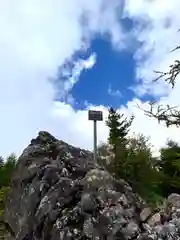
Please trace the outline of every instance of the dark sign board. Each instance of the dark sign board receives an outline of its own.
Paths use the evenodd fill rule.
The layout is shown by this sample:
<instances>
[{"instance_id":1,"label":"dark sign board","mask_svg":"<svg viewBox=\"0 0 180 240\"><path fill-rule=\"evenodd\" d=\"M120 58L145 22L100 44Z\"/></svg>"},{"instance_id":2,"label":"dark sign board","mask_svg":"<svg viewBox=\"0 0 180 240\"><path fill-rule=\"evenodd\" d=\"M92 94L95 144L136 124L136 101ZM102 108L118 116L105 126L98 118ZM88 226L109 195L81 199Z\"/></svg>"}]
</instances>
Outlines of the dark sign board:
<instances>
[{"instance_id":1,"label":"dark sign board","mask_svg":"<svg viewBox=\"0 0 180 240\"><path fill-rule=\"evenodd\" d=\"M103 120L103 116L102 111L89 110L88 112L88 116L89 120L98 121L102 121Z\"/></svg>"}]
</instances>

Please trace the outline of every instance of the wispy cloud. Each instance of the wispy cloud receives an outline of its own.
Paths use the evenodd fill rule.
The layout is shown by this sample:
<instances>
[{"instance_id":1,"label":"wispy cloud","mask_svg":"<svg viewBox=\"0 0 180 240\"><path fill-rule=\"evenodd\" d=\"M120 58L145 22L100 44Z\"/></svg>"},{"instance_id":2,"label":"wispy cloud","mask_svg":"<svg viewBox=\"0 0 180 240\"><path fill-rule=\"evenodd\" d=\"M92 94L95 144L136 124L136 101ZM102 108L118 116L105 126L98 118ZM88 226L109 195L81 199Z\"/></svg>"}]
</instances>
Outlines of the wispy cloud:
<instances>
[{"instance_id":1,"label":"wispy cloud","mask_svg":"<svg viewBox=\"0 0 180 240\"><path fill-rule=\"evenodd\" d=\"M65 101L71 104L74 102L73 97L71 94L71 91L76 83L79 81L79 78L82 72L91 69L96 63L96 55L97 54L93 53L86 59L81 59L75 60L71 59L71 58L67 61L60 67L58 71L57 76L53 77L51 82L54 84L55 90L57 92L56 95L58 96L58 100L63 101Z\"/></svg>"},{"instance_id":2,"label":"wispy cloud","mask_svg":"<svg viewBox=\"0 0 180 240\"><path fill-rule=\"evenodd\" d=\"M110 96L119 98L123 96L122 95L120 91L118 90L113 90L111 84L109 84L108 91L108 93Z\"/></svg>"},{"instance_id":3,"label":"wispy cloud","mask_svg":"<svg viewBox=\"0 0 180 240\"><path fill-rule=\"evenodd\" d=\"M70 105L63 103L56 104L55 100L56 92L54 87L48 79L53 78L59 66L63 65L66 60L71 58L75 52L83 50L88 47L91 40L97 33L104 34L108 33L112 40L116 35L119 39L123 38L121 28L118 24L118 15L117 8L121 7L119 1L113 0L111 2L104 0L94 0L90 1L78 0L77 1L69 0L64 1L58 0L18 0L14 3L10 0L5 1L0 1L0 74L0 100L1 118L0 131L1 135L0 146L0 154L6 155L14 151L19 153L29 142L36 134L40 130L46 130L71 143L79 145L86 148L91 146L91 138L89 138L89 128L85 128L86 131L78 135L75 130L80 121L78 120L83 112L74 112ZM94 63L95 58L94 54L88 61L77 63L69 80L64 86L65 91L69 91L77 80L82 69L89 69ZM53 113L58 106L60 112L66 110L70 112L63 117L58 116ZM83 15L86 16L87 24L82 24L80 20ZM83 124L88 124L85 116ZM73 101L70 95L68 101Z\"/></svg>"},{"instance_id":4,"label":"wispy cloud","mask_svg":"<svg viewBox=\"0 0 180 240\"><path fill-rule=\"evenodd\" d=\"M169 1L165 0L150 1L142 0L135 1L131 0L126 0L126 15L132 19L136 20L136 25L134 30L134 34L136 37L142 44L136 53L135 58L137 62L137 69L136 76L139 83L137 87L136 85L136 90L139 95L143 95L147 93L155 96L159 96L166 95L170 92L170 88L162 81L155 84L151 84L153 79L157 78L157 74L153 70L166 71L171 63L179 57L179 51L171 52L172 49L179 45L180 33L176 33L179 28L180 20L179 10L180 8L180 1L176 0Z\"/></svg>"},{"instance_id":5,"label":"wispy cloud","mask_svg":"<svg viewBox=\"0 0 180 240\"><path fill-rule=\"evenodd\" d=\"M179 13L180 7L180 1L176 0L171 1L167 0L148 1L144 0L126 0L126 8L125 15L134 20L136 23L133 33L138 40L142 43L140 47L135 54L135 58L137 66L136 73L136 83L134 87L134 91L137 97L147 94L159 99L159 103L161 104L180 105L180 100L179 96L180 88L180 75L177 79L176 87L172 90L163 80L153 84L152 80L158 77L154 72L154 70L167 71L169 65L173 63L175 59L179 59L179 51L171 52L172 49L179 45L180 41L180 35L177 31L180 25L180 17ZM151 137L152 142L157 149L165 144L167 138L172 138L180 143L179 135L177 133L177 127L172 127L167 129L165 125L161 124L158 124L157 120L148 117L144 115L144 112L136 108L136 100L141 107L147 109L148 107L147 102L143 102L138 99L134 99L133 101L127 103L126 113L131 112L136 116L132 128L133 131L137 132L141 132Z\"/></svg>"},{"instance_id":6,"label":"wispy cloud","mask_svg":"<svg viewBox=\"0 0 180 240\"><path fill-rule=\"evenodd\" d=\"M72 144L86 148L92 148L92 126L87 117L87 109L80 111L75 111L70 104L55 101L56 91L49 78L53 78L57 71L58 67L63 65L69 59L73 60L72 55L78 51L88 48L91 40L98 34L108 34L115 49L119 50L127 46L131 36L126 34L119 23L122 10L121 0L93 0L89 1L81 0L68 0L64 1L56 0L18 0L14 2L7 0L0 2L0 98L1 119L0 130L1 135L0 146L0 154L6 155L14 151L18 153L26 146L39 130L46 130ZM180 5L179 0L159 0L155 1L135 0L125 0L126 11L125 15L136 20L137 27L132 34L143 43L141 48L137 52L135 58L137 62L137 80L141 79L142 83L139 88L144 89L144 93L149 92L155 95L162 90L163 83L155 87L150 85L150 80L154 77L153 70L163 70L178 56L178 52L169 53L179 42L179 36L176 32L180 25L180 17L179 13ZM142 132L152 137L152 142L159 147L166 141L166 137L172 137L178 140L177 130L167 129L163 126L159 126L155 120L150 119L134 107L134 101L127 103L127 107L118 107L127 114L134 113L136 117L132 127L134 132ZM77 62L70 72L66 69L69 79L62 88L65 92L69 92L77 81L80 73L84 70L92 67L96 60L92 55L86 62ZM180 82L177 86L166 98L162 98L160 102L167 102L174 104L179 103ZM99 141L107 139L107 129L103 121L99 126ZM107 115L107 109L102 106L98 107ZM70 103L75 100L68 95ZM82 24L81 17L85 15L85 20Z\"/></svg>"}]
</instances>

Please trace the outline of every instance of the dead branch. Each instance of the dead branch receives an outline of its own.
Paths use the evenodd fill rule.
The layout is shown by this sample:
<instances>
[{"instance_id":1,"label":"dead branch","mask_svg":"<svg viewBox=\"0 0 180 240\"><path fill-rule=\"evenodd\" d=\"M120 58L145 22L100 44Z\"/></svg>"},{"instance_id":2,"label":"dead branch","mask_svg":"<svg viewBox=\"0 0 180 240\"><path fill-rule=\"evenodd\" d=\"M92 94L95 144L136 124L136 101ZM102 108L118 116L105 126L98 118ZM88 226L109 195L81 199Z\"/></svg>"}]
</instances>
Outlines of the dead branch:
<instances>
[{"instance_id":1,"label":"dead branch","mask_svg":"<svg viewBox=\"0 0 180 240\"><path fill-rule=\"evenodd\" d=\"M178 111L178 106L172 107L168 105L159 105L155 103L157 102L150 102L149 104L149 108L148 110L142 109L137 103L138 108L144 111L145 115L155 118L159 121L157 122L165 122L166 126L168 127L172 125L177 125L175 126L180 127L180 108ZM171 66L170 64L169 69L167 72L155 71L154 72L159 75L156 79L153 80L153 82L156 82L160 80L160 79L164 79L164 81L171 85L172 89L175 86L177 77L180 73L180 60L175 60L175 61ZM173 52L180 49L180 46L178 46L172 50L170 51ZM179 30L176 32L180 32L180 28Z\"/></svg>"},{"instance_id":2,"label":"dead branch","mask_svg":"<svg viewBox=\"0 0 180 240\"><path fill-rule=\"evenodd\" d=\"M165 77L164 81L171 85L172 88L174 88L176 81L177 76L180 74L180 62L179 60L175 60L175 63L169 66L170 70L168 72L154 71L155 73L159 74L159 77L158 77L152 81L155 82L156 82L161 79ZM180 49L180 47L179 47L175 49Z\"/></svg>"},{"instance_id":3,"label":"dead branch","mask_svg":"<svg viewBox=\"0 0 180 240\"><path fill-rule=\"evenodd\" d=\"M153 71L158 74L160 75L155 79L154 78L153 82L157 82L160 79L164 78L165 82L166 82L171 85L172 88L174 88L176 82L175 81L177 77L180 73L180 62L179 60L175 60L174 64L170 65L169 67L169 71L165 72L157 71ZM180 46L175 47L173 50L170 51L173 52L180 49ZM176 32L180 32L180 28L179 30Z\"/></svg>"},{"instance_id":4,"label":"dead branch","mask_svg":"<svg viewBox=\"0 0 180 240\"><path fill-rule=\"evenodd\" d=\"M180 110L177 109L179 106L170 107L169 105L156 105L155 107L156 102L150 102L149 104L149 108L148 110L141 108L137 103L137 107L142 110L143 110L146 116L152 117L157 119L159 123L164 121L167 127L174 125L175 125L178 127L180 127Z\"/></svg>"}]
</instances>

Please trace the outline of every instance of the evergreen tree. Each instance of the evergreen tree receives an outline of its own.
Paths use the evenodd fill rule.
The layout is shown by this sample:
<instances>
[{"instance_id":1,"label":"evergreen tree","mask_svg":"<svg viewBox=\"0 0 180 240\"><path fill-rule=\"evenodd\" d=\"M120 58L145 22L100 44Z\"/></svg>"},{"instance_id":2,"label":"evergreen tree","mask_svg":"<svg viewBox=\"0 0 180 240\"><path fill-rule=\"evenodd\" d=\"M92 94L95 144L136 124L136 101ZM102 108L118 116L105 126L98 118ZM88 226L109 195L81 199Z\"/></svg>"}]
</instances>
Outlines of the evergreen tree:
<instances>
[{"instance_id":1,"label":"evergreen tree","mask_svg":"<svg viewBox=\"0 0 180 240\"><path fill-rule=\"evenodd\" d=\"M10 187L11 177L12 179L12 174L16 166L17 160L15 154L11 154L11 155L7 157L6 162L1 156L0 159L0 220L3 215L4 211L4 207L6 198L6 194L8 193ZM3 233L4 235L4 229L1 223L0 224L0 240L2 235ZM2 238L5 239L7 238Z\"/></svg>"},{"instance_id":2,"label":"evergreen tree","mask_svg":"<svg viewBox=\"0 0 180 240\"><path fill-rule=\"evenodd\" d=\"M124 179L132 186L134 190L140 194L146 201L154 204L162 200L161 194L161 190L159 187L160 180L160 175L158 170L156 166L156 164L158 160L154 157L152 156L151 145L149 142L149 138L141 134L140 134L129 137L127 147L128 155L122 167L124 170Z\"/></svg>"},{"instance_id":3,"label":"evergreen tree","mask_svg":"<svg viewBox=\"0 0 180 240\"><path fill-rule=\"evenodd\" d=\"M17 160L16 155L12 153L11 155L7 157L6 161L3 161L3 159L1 159L2 163L1 161L0 168L0 187L7 186L9 186L11 180L12 174L16 166Z\"/></svg>"},{"instance_id":4,"label":"evergreen tree","mask_svg":"<svg viewBox=\"0 0 180 240\"><path fill-rule=\"evenodd\" d=\"M1 167L4 163L4 160L2 156L0 156L0 165Z\"/></svg>"},{"instance_id":5,"label":"evergreen tree","mask_svg":"<svg viewBox=\"0 0 180 240\"><path fill-rule=\"evenodd\" d=\"M126 142L128 131L129 133L129 128L131 125L134 117L131 117L130 120L127 120L127 118L124 118L124 114L122 114L118 113L115 109L111 107L109 110L108 119L107 118L106 124L109 128L109 134L108 141L111 146L112 146L114 153L116 150L117 146L122 145L126 146Z\"/></svg>"},{"instance_id":6,"label":"evergreen tree","mask_svg":"<svg viewBox=\"0 0 180 240\"><path fill-rule=\"evenodd\" d=\"M161 175L157 167L157 163L159 160L152 156L151 145L148 138L141 134L140 134L129 137L126 138L126 145L124 149L117 147L117 158L115 159L110 148L108 143L101 143L99 147L98 146L99 163L105 167L109 171L113 174L114 173L116 178L121 178L128 182L135 192L136 192L152 206L155 206L162 202L163 199L161 189L160 190L161 182Z\"/></svg>"},{"instance_id":7,"label":"evergreen tree","mask_svg":"<svg viewBox=\"0 0 180 240\"><path fill-rule=\"evenodd\" d=\"M168 196L169 194L174 192L180 194L180 148L179 144L171 140L167 142L167 146L161 149L161 160L159 163L159 167L162 177L162 182L161 186L163 193L164 196Z\"/></svg>"},{"instance_id":8,"label":"evergreen tree","mask_svg":"<svg viewBox=\"0 0 180 240\"><path fill-rule=\"evenodd\" d=\"M120 174L119 170L122 169L122 164L126 158L127 153L126 148L127 140L127 136L134 117L131 117L129 120L123 116L125 115L117 112L117 110L111 107L109 110L108 119L107 117L106 125L108 126L109 130L108 142L111 148L113 155L112 159L113 159L109 165L109 170L115 174L116 175L118 174L121 178L122 174Z\"/></svg>"}]
</instances>

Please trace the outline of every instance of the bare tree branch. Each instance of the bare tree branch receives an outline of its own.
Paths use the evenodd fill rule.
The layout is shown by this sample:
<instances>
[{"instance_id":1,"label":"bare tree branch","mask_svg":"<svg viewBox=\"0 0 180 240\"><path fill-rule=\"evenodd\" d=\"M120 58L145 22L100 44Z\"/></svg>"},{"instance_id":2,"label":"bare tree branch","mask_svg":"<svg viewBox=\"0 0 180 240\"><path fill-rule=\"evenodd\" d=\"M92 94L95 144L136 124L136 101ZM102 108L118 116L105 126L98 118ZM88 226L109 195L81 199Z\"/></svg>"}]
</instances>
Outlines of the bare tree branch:
<instances>
[{"instance_id":1,"label":"bare tree branch","mask_svg":"<svg viewBox=\"0 0 180 240\"><path fill-rule=\"evenodd\" d=\"M159 78L158 76L155 80L152 81L155 82L156 82L161 79L165 77L165 82L166 82L172 86L172 88L174 88L176 81L177 76L180 74L180 62L179 60L175 60L174 64L173 64L169 66L170 70L167 72L153 71L158 74L159 74ZM179 49L180 49L180 47L177 47L176 50Z\"/></svg>"},{"instance_id":2,"label":"bare tree branch","mask_svg":"<svg viewBox=\"0 0 180 240\"><path fill-rule=\"evenodd\" d=\"M172 86L173 89L174 87L176 82L175 81L177 77L180 73L180 62L179 60L175 60L174 64L170 65L169 67L169 71L165 72L157 71L153 71L158 74L159 74L159 78L158 76L154 81L153 79L153 82L157 82L159 80L163 78L165 78L164 80ZM173 52L180 49L180 46L175 47L173 50L170 51ZM180 32L180 29L177 31Z\"/></svg>"},{"instance_id":3,"label":"bare tree branch","mask_svg":"<svg viewBox=\"0 0 180 240\"><path fill-rule=\"evenodd\" d=\"M150 102L149 105L149 110L146 110L142 108L137 104L137 107L142 110L144 111L145 115L149 116L150 117L156 118L158 121L159 122L165 122L167 127L171 126L172 125L177 125L175 126L180 127L180 110L177 109L179 106L170 107L169 105L156 105L156 102Z\"/></svg>"},{"instance_id":4,"label":"bare tree branch","mask_svg":"<svg viewBox=\"0 0 180 240\"><path fill-rule=\"evenodd\" d=\"M144 111L145 115L155 118L159 121L157 122L165 122L166 126L168 127L172 125L177 125L175 126L180 127L180 108L178 111L178 106L173 107L168 105L161 105L163 104L158 105L155 101L149 103L149 108L148 110L142 109L137 103L138 108ZM153 80L153 82L156 82L162 79L164 79L164 81L171 85L172 89L175 86L177 77L180 73L180 60L175 60L173 64L169 66L169 70L167 72L155 71L154 72L159 75L156 79ZM170 51L173 52L180 49L180 46L178 46L172 50ZM180 32L180 28L179 30L176 32Z\"/></svg>"},{"instance_id":5,"label":"bare tree branch","mask_svg":"<svg viewBox=\"0 0 180 240\"><path fill-rule=\"evenodd\" d=\"M180 49L180 46L177 46L177 47L170 51L173 52L177 50Z\"/></svg>"}]
</instances>

